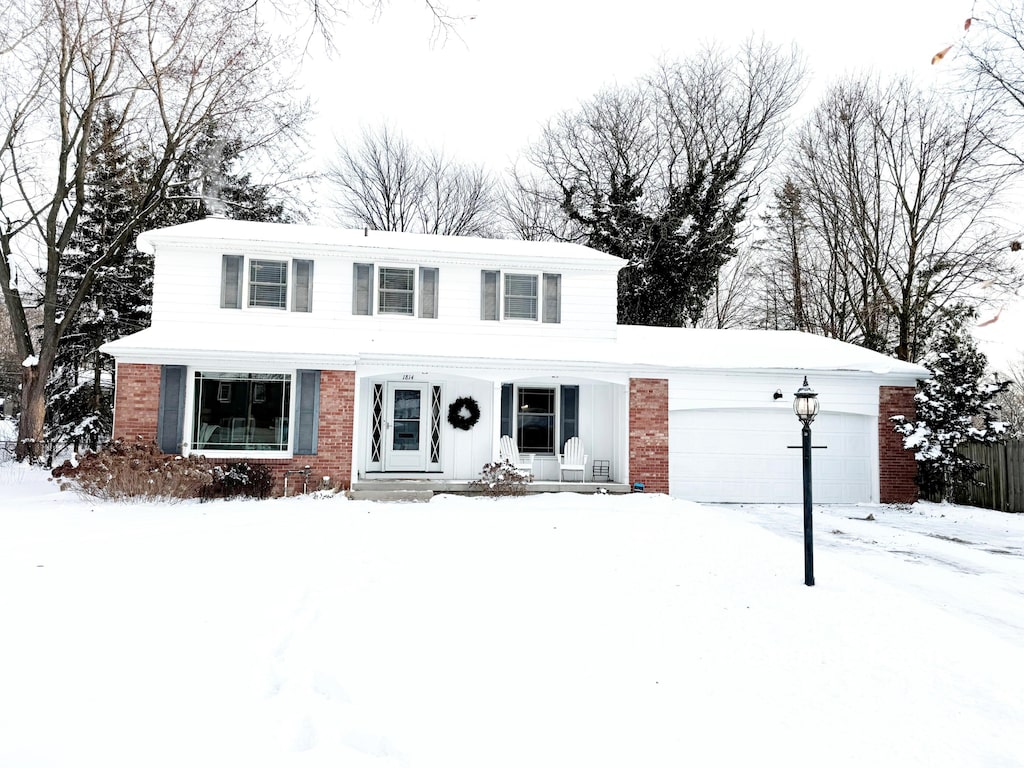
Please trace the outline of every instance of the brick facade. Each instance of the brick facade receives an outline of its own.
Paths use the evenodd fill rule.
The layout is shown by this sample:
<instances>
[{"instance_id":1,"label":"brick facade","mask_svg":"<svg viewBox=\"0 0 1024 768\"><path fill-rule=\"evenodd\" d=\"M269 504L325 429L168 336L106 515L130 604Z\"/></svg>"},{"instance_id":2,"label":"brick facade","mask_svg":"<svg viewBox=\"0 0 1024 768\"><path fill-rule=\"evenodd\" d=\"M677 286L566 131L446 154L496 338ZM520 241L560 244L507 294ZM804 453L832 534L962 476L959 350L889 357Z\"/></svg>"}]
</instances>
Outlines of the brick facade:
<instances>
[{"instance_id":1,"label":"brick facade","mask_svg":"<svg viewBox=\"0 0 1024 768\"><path fill-rule=\"evenodd\" d=\"M284 494L285 470L302 470L307 464L310 468L309 490L319 488L323 477L330 477L331 488L349 489L352 471L352 441L355 407L355 371L321 371L317 454L301 455L286 459L271 459L245 458L250 463L269 465L274 475L274 495ZM161 365L119 364L115 401L114 436L132 441L156 442L161 374ZM302 477L289 478L289 495L297 485L301 489Z\"/></svg>"},{"instance_id":2,"label":"brick facade","mask_svg":"<svg viewBox=\"0 0 1024 768\"><path fill-rule=\"evenodd\" d=\"M669 432L668 381L664 379L630 379L629 390L629 482L644 482L646 492L669 493Z\"/></svg>"},{"instance_id":3,"label":"brick facade","mask_svg":"<svg viewBox=\"0 0 1024 768\"><path fill-rule=\"evenodd\" d=\"M161 375L161 366L148 364L123 364L117 364L117 375L115 393L113 436L127 441L148 443L156 441Z\"/></svg>"},{"instance_id":4,"label":"brick facade","mask_svg":"<svg viewBox=\"0 0 1024 768\"><path fill-rule=\"evenodd\" d=\"M916 411L914 399L916 387L893 387L881 386L879 391L878 441L879 459L879 480L880 502L885 503L914 503L918 498L918 489L915 481L917 466L913 451L903 448L903 438L893 430L892 416L903 415L909 420L915 419Z\"/></svg>"}]
</instances>

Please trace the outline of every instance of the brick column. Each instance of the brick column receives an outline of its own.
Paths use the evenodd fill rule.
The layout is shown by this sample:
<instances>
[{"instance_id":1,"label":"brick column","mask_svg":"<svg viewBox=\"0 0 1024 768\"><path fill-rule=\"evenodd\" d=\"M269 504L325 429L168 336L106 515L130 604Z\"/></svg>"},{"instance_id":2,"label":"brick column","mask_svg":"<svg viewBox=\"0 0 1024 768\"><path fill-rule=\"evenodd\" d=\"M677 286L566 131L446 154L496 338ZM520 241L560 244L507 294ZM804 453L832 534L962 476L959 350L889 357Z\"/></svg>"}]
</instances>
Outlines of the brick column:
<instances>
[{"instance_id":1,"label":"brick column","mask_svg":"<svg viewBox=\"0 0 1024 768\"><path fill-rule=\"evenodd\" d=\"M139 442L147 443L156 441L161 377L161 366L149 364L123 364L117 364L117 375L115 391L114 416L112 435L115 439L123 439L130 443Z\"/></svg>"},{"instance_id":2,"label":"brick column","mask_svg":"<svg viewBox=\"0 0 1024 768\"><path fill-rule=\"evenodd\" d=\"M629 482L643 481L648 492L669 493L669 452L668 381L664 379L630 379L629 392Z\"/></svg>"},{"instance_id":3,"label":"brick column","mask_svg":"<svg viewBox=\"0 0 1024 768\"><path fill-rule=\"evenodd\" d=\"M917 468L914 452L903 447L903 437L893 430L892 416L903 415L909 422L916 418L916 408L914 398L916 387L893 387L881 386L879 392L878 438L880 502L885 503L912 503L918 500L918 490L915 480Z\"/></svg>"}]
</instances>

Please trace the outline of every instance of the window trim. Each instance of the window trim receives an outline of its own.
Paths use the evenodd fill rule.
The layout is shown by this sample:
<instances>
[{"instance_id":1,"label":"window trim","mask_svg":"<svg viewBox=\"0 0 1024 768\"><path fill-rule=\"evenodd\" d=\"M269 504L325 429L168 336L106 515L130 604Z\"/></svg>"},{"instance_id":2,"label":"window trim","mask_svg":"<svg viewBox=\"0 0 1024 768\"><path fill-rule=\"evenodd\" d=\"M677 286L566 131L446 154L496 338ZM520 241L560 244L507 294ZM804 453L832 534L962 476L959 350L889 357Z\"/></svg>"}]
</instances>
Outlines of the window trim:
<instances>
[{"instance_id":1,"label":"window trim","mask_svg":"<svg viewBox=\"0 0 1024 768\"><path fill-rule=\"evenodd\" d=\"M277 311L289 311L291 281L289 280L291 268L290 259L275 259L250 257L246 266L246 309L267 309ZM280 290L284 302L278 305L264 304L258 304L254 303L255 296L254 292L261 286L267 286ZM282 282L269 282L254 279L255 272L261 264L279 266L282 278Z\"/></svg>"},{"instance_id":2,"label":"window trim","mask_svg":"<svg viewBox=\"0 0 1024 768\"><path fill-rule=\"evenodd\" d=\"M296 419L297 402L296 391L298 374L297 370L254 370L250 368L211 363L197 366L188 366L185 375L186 380L182 429L183 439L181 456L204 455L213 458L268 459L289 459L295 456L296 433L298 426ZM262 374L286 376L289 384L288 433L288 440L286 448L278 450L263 450L195 448L192 440L196 426L195 421L196 373L221 373L250 374Z\"/></svg>"},{"instance_id":3,"label":"window trim","mask_svg":"<svg viewBox=\"0 0 1024 768\"><path fill-rule=\"evenodd\" d=\"M405 317L416 317L418 308L417 271L416 267L400 266L380 266L376 270L377 274L376 287L377 315L383 315ZM405 273L408 279L409 288L385 287L385 278L390 277L392 273ZM393 296L409 297L408 309L400 311L383 308L389 303L386 299Z\"/></svg>"}]
</instances>

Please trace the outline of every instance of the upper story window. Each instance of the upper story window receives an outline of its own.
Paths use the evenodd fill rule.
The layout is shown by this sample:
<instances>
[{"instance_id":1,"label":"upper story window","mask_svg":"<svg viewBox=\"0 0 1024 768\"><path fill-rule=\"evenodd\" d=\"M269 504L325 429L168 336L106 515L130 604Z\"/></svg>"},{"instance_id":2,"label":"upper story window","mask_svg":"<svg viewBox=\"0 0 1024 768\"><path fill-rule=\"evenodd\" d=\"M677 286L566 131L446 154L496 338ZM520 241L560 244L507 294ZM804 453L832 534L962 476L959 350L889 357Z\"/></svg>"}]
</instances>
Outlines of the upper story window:
<instances>
[{"instance_id":1,"label":"upper story window","mask_svg":"<svg viewBox=\"0 0 1024 768\"><path fill-rule=\"evenodd\" d=\"M353 272L353 315L387 314L391 315L418 316L422 318L438 318L438 300L439 268L427 267L376 267L372 264L356 263Z\"/></svg>"},{"instance_id":2,"label":"upper story window","mask_svg":"<svg viewBox=\"0 0 1024 768\"><path fill-rule=\"evenodd\" d=\"M252 259L249 265L249 282L248 303L249 307L263 307L279 309L287 309L287 262L277 261L258 260Z\"/></svg>"},{"instance_id":3,"label":"upper story window","mask_svg":"<svg viewBox=\"0 0 1024 768\"><path fill-rule=\"evenodd\" d=\"M561 275L545 273L541 276L529 274L506 273L502 282L500 271L484 270L481 274L481 320L513 319L541 321L547 323L560 323Z\"/></svg>"},{"instance_id":4,"label":"upper story window","mask_svg":"<svg viewBox=\"0 0 1024 768\"><path fill-rule=\"evenodd\" d=\"M413 316L414 311L415 292L414 287L414 269L381 267L379 271L378 304L378 311L382 314L396 314Z\"/></svg>"},{"instance_id":5,"label":"upper story window","mask_svg":"<svg viewBox=\"0 0 1024 768\"><path fill-rule=\"evenodd\" d=\"M504 318L509 319L521 319L536 320L538 311L538 279L536 275L505 274L504 279Z\"/></svg>"},{"instance_id":6,"label":"upper story window","mask_svg":"<svg viewBox=\"0 0 1024 768\"><path fill-rule=\"evenodd\" d=\"M245 257L238 255L222 255L221 308L242 309L243 294L246 298L245 306L252 308L266 308L306 312L312 312L313 264L311 260L294 259L289 260L250 259L247 272L245 268ZM247 287L243 290L247 278Z\"/></svg>"}]
</instances>

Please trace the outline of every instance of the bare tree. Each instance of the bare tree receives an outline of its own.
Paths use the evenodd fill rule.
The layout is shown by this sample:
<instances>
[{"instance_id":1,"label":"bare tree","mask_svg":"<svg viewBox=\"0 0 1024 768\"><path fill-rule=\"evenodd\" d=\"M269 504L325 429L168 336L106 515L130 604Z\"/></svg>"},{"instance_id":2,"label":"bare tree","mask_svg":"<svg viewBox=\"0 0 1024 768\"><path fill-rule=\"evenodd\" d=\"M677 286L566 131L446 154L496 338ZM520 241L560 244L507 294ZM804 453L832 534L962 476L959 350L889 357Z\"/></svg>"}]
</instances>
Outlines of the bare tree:
<instances>
[{"instance_id":1,"label":"bare tree","mask_svg":"<svg viewBox=\"0 0 1024 768\"><path fill-rule=\"evenodd\" d=\"M304 110L291 100L291 85L286 76L286 48L266 34L247 3L230 0L146 0L133 4L79 0L13 0L4 20L20 32L0 57L0 249L0 286L10 315L17 354L24 359L18 457L35 459L41 455L46 404L44 389L60 341L96 280L131 244L132 235L160 203L179 160L204 127L214 122L231 135L245 135L253 147L298 130ZM90 136L102 109L114 109L117 133L147 147L152 161L140 181L140 193L124 226L83 271L81 282L65 306L57 306L57 287L66 251L76 233L85 199L87 169L97 160ZM37 333L27 320L26 308L42 305L42 323ZM38 270L42 276L38 284L28 285L24 277ZM24 262L38 254L39 263L24 267ZM23 279L17 287L12 278L20 269Z\"/></svg>"},{"instance_id":2,"label":"bare tree","mask_svg":"<svg viewBox=\"0 0 1024 768\"><path fill-rule=\"evenodd\" d=\"M1001 115L1001 124L1014 126L1015 130L1000 132L989 137L1016 165L1024 165L1024 150L1016 140L1024 126L1024 7L1018 2L997 2L986 2L971 20L969 33L964 36L964 55L958 57L964 77L966 89L991 99Z\"/></svg>"},{"instance_id":3,"label":"bare tree","mask_svg":"<svg viewBox=\"0 0 1024 768\"><path fill-rule=\"evenodd\" d=\"M970 101L958 109L900 79L889 84L851 81L835 86L800 131L792 172L807 199L808 218L827 259L816 270L818 286L823 284L821 268L845 295L841 305L854 313L860 344L896 354L900 359L918 360L937 313L946 305L969 297L973 288L983 280L1007 287L1015 286L1018 275L998 252L1000 235L991 211L1008 181L1008 172L993 165L994 148L987 138L997 132L991 114Z\"/></svg>"},{"instance_id":4,"label":"bare tree","mask_svg":"<svg viewBox=\"0 0 1024 768\"><path fill-rule=\"evenodd\" d=\"M752 39L734 56L711 46L682 61L662 63L651 76L630 86L606 89L574 110L554 117L526 153L527 171L517 167L504 210L512 228L525 236L575 240L624 258L629 263L619 274L619 321L661 324L724 322L721 315L702 318L704 306L715 289L718 270L736 255L746 212L772 159L780 148L783 118L797 98L803 73L800 57Z\"/></svg>"},{"instance_id":5,"label":"bare tree","mask_svg":"<svg viewBox=\"0 0 1024 768\"><path fill-rule=\"evenodd\" d=\"M459 163L441 151L423 152L393 128L383 125L374 129L364 129L359 144L354 148L339 144L337 156L325 174L337 193L333 201L343 223L388 231L415 231L435 234L488 236L495 234L498 207L493 179L482 167Z\"/></svg>"}]
</instances>

